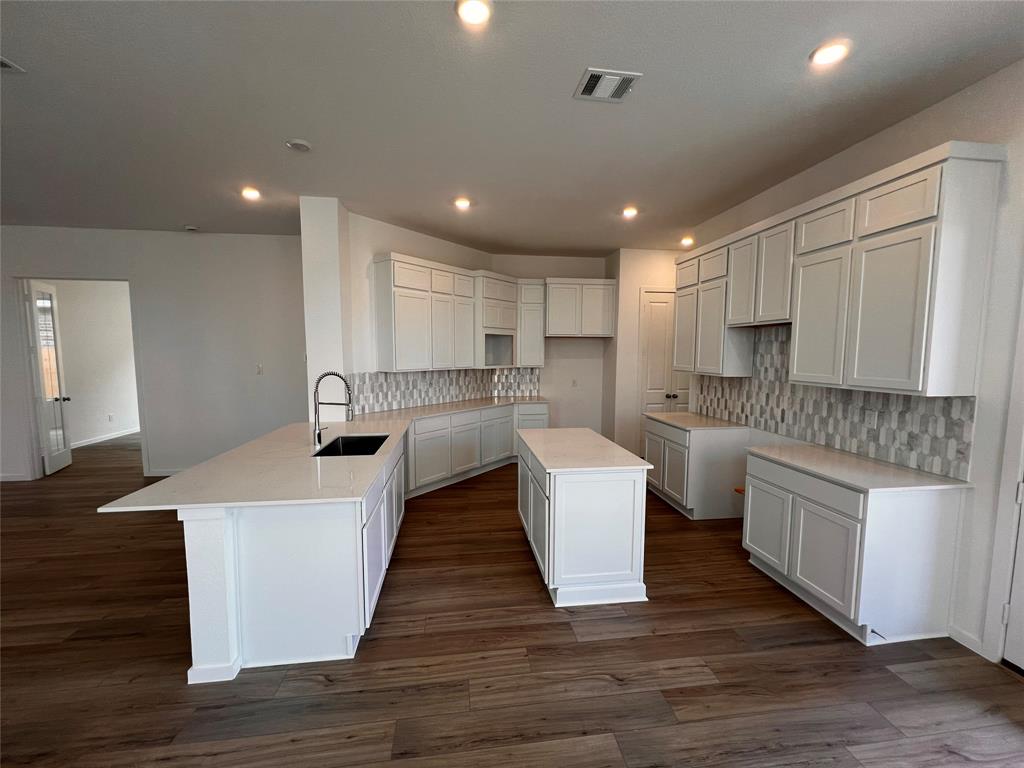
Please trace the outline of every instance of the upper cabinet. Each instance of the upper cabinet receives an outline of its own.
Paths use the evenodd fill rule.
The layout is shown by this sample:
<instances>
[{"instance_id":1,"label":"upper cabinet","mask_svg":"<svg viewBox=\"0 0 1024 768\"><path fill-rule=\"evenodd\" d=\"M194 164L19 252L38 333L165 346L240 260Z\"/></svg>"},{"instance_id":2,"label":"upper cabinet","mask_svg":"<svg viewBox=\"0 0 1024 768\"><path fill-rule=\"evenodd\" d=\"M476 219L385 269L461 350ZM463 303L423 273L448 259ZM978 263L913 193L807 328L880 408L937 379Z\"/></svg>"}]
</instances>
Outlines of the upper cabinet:
<instances>
[{"instance_id":1,"label":"upper cabinet","mask_svg":"<svg viewBox=\"0 0 1024 768\"><path fill-rule=\"evenodd\" d=\"M615 280L557 278L546 280L546 332L548 336L579 336L610 337L615 335L616 305L617 299L616 284Z\"/></svg>"},{"instance_id":2,"label":"upper cabinet","mask_svg":"<svg viewBox=\"0 0 1024 768\"><path fill-rule=\"evenodd\" d=\"M975 395L977 386L992 241L1005 148L991 145L951 142L799 205L681 257L677 267L676 368L704 373L729 375L729 332L747 330L735 327L792 321L788 378L793 382L931 396ZM721 330L716 326L723 289L726 297ZM727 257L727 274L719 277L723 252Z\"/></svg>"},{"instance_id":3,"label":"upper cabinet","mask_svg":"<svg viewBox=\"0 0 1024 768\"><path fill-rule=\"evenodd\" d=\"M724 376L751 376L753 361L753 328L729 328L726 323L729 286L732 276L730 272L732 261L728 250L724 249L688 263L698 265L699 285L687 287L677 286L675 316L673 370ZM739 249L737 263L743 269L743 252ZM752 299L748 309L753 312Z\"/></svg>"},{"instance_id":4,"label":"upper cabinet","mask_svg":"<svg viewBox=\"0 0 1024 768\"><path fill-rule=\"evenodd\" d=\"M519 285L518 319L516 341L516 366L539 367L544 365L545 319L545 286L543 280L520 280Z\"/></svg>"}]
</instances>

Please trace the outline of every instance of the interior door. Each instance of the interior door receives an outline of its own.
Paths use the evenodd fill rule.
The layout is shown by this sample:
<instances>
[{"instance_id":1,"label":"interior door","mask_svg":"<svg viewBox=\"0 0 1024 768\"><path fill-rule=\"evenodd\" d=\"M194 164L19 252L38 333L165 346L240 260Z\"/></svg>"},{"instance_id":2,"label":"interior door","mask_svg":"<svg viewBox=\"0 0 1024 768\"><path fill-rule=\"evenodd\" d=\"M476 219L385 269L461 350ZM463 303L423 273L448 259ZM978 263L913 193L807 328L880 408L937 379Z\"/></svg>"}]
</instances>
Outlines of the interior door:
<instances>
[{"instance_id":1,"label":"interior door","mask_svg":"<svg viewBox=\"0 0 1024 768\"><path fill-rule=\"evenodd\" d=\"M44 473L49 475L71 464L70 443L65 429L64 406L70 399L64 387L60 342L58 300L56 287L51 284L32 279L28 284L29 291L30 349L34 364L35 393L37 425L42 456Z\"/></svg>"},{"instance_id":2,"label":"interior door","mask_svg":"<svg viewBox=\"0 0 1024 768\"><path fill-rule=\"evenodd\" d=\"M674 390L675 379L672 368L675 292L667 290L663 291L644 289L641 296L640 317L640 371L641 413L670 411L680 395Z\"/></svg>"}]
</instances>

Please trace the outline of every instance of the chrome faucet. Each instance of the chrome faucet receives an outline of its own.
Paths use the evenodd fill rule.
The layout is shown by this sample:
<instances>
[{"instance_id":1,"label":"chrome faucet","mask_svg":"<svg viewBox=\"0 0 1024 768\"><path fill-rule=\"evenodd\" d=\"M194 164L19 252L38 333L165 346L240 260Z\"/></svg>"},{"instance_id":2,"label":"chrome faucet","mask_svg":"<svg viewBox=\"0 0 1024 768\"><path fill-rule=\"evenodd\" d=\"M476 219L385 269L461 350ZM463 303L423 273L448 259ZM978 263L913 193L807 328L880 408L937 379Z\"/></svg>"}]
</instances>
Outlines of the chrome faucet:
<instances>
[{"instance_id":1,"label":"chrome faucet","mask_svg":"<svg viewBox=\"0 0 1024 768\"><path fill-rule=\"evenodd\" d=\"M352 417L351 406L351 388L345 377L336 371L328 371L319 375L315 381L313 392L314 412L314 429L313 434L314 446L318 451L322 446L322 434L323 430L320 426L319 410L321 404L326 405L341 406L345 407L343 421L350 421ZM319 386L323 379L331 376L339 378L344 383L346 391L346 402L342 403L334 402L321 402L319 398Z\"/></svg>"}]
</instances>

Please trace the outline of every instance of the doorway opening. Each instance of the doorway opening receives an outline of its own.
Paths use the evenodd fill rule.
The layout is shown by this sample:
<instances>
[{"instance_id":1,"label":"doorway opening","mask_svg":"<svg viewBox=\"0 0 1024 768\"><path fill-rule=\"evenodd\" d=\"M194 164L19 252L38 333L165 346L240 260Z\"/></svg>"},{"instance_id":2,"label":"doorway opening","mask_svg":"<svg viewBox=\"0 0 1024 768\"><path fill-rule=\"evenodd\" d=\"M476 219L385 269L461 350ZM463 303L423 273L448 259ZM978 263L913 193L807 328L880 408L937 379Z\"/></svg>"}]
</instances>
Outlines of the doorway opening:
<instances>
[{"instance_id":1,"label":"doorway opening","mask_svg":"<svg viewBox=\"0 0 1024 768\"><path fill-rule=\"evenodd\" d=\"M29 279L24 281L28 320L28 344L32 370L37 449L44 475L51 475L72 463L74 449L128 436L140 437L141 429L128 281L100 280L45 280Z\"/></svg>"}]
</instances>

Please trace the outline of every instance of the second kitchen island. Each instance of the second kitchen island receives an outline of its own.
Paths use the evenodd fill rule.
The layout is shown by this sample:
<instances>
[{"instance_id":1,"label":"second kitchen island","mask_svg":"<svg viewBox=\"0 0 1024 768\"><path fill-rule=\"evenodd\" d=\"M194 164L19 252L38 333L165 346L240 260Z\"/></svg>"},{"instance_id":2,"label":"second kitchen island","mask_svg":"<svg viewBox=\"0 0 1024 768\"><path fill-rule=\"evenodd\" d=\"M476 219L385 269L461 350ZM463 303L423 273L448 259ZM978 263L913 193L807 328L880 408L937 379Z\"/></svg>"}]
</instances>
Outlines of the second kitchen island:
<instances>
[{"instance_id":1,"label":"second kitchen island","mask_svg":"<svg viewBox=\"0 0 1024 768\"><path fill-rule=\"evenodd\" d=\"M519 430L518 505L519 514L542 575L555 606L565 606L646 601L646 589L643 579L646 473L652 465L591 430L583 428Z\"/></svg>"}]
</instances>

